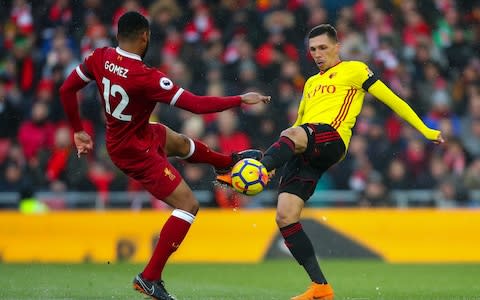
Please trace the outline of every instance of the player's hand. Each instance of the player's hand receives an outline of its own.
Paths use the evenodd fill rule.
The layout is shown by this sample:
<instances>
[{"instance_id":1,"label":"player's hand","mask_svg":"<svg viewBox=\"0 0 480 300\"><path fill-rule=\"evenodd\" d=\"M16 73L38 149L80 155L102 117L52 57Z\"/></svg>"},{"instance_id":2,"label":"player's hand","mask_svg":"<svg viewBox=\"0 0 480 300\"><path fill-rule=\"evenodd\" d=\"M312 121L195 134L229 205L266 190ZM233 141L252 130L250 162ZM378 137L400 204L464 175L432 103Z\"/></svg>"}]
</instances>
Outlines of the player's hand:
<instances>
[{"instance_id":1,"label":"player's hand","mask_svg":"<svg viewBox=\"0 0 480 300\"><path fill-rule=\"evenodd\" d=\"M247 104L256 104L261 102L265 103L269 103L271 100L271 96L265 96L255 92L248 92L248 93L241 95L242 103Z\"/></svg>"},{"instance_id":2,"label":"player's hand","mask_svg":"<svg viewBox=\"0 0 480 300\"><path fill-rule=\"evenodd\" d=\"M89 134L88 134L84 131L74 132L74 140L77 150L77 154L79 158L82 154L88 154L93 148L93 142Z\"/></svg>"},{"instance_id":3,"label":"player's hand","mask_svg":"<svg viewBox=\"0 0 480 300\"><path fill-rule=\"evenodd\" d=\"M441 144L445 142L444 138L442 136L441 132L439 132L436 139L432 141L436 144Z\"/></svg>"},{"instance_id":4,"label":"player's hand","mask_svg":"<svg viewBox=\"0 0 480 300\"><path fill-rule=\"evenodd\" d=\"M429 128L428 128L425 134L425 137L430 140L434 143L437 144L441 144L445 142L443 137L442 136L441 131Z\"/></svg>"}]
</instances>

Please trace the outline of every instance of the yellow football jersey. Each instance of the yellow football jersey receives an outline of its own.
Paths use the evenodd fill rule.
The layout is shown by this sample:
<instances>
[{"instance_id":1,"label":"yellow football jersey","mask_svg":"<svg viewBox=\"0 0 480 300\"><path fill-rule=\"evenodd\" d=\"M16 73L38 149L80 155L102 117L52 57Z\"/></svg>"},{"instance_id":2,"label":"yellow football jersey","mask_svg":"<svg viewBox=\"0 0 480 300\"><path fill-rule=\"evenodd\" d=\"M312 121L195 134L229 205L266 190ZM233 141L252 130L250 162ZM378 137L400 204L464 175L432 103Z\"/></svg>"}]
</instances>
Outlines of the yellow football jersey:
<instances>
[{"instance_id":1,"label":"yellow football jersey","mask_svg":"<svg viewBox=\"0 0 480 300\"><path fill-rule=\"evenodd\" d=\"M300 104L297 119L293 126L297 126L307 123L321 123L328 124L335 128L340 135L347 149L352 133L352 129L356 122L356 118L360 112L364 101L365 92L377 79L364 62L354 61L342 61L321 74L319 73L310 77L305 84L302 98Z\"/></svg>"}]
</instances>

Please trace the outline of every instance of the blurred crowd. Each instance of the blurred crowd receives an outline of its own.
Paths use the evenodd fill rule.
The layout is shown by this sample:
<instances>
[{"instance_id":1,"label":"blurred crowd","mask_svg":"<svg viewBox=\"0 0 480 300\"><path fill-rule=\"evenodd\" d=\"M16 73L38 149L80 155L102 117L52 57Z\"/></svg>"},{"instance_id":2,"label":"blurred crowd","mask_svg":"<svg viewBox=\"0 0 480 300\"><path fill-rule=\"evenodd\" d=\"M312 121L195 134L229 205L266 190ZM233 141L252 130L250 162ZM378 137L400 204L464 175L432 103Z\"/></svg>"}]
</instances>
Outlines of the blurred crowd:
<instances>
[{"instance_id":1,"label":"blurred crowd","mask_svg":"<svg viewBox=\"0 0 480 300\"><path fill-rule=\"evenodd\" d=\"M318 71L307 53L305 36L309 29L320 23L331 23L336 27L340 39L342 60L362 60L422 117L429 126L439 128L448 142L441 146L432 145L386 107L368 95L356 125L347 158L322 177L316 189L347 189L359 192L358 204L365 206L392 206L389 195L392 190L433 189L437 202L445 206L467 206L470 202L469 191L480 188L480 1L426 0L394 0L386 1L364 0L218 0L214 1L136 0L109 1L93 0L0 0L0 192L10 191L29 194L36 191L97 191L101 192L142 190L141 186L121 174L110 161L104 146L104 120L96 87L92 83L78 95L86 130L95 138L95 151L88 158L78 159L72 144L71 134L59 98L58 89L65 77L96 47L115 46L116 23L125 11L136 10L148 17L151 23L151 44L145 59L146 63L163 71L180 86L202 95L234 95L253 90L272 95L273 103L200 116L159 104L151 118L191 137L200 139L221 152L229 153L249 148L266 149L295 119L305 80ZM188 164L172 159L193 189L213 191L212 204L224 207L248 205L248 200L214 186L214 171L209 166ZM275 178L268 188L276 189Z\"/></svg>"}]
</instances>

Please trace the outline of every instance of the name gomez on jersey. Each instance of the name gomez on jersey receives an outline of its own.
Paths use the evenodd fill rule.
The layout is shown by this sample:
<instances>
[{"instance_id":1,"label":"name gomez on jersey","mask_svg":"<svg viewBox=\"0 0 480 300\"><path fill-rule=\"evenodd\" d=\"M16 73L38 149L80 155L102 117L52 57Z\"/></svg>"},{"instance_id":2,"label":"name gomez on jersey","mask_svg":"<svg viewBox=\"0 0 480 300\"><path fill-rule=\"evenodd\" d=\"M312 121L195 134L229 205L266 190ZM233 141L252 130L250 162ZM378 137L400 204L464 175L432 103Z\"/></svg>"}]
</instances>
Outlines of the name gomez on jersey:
<instances>
[{"instance_id":1,"label":"name gomez on jersey","mask_svg":"<svg viewBox=\"0 0 480 300\"><path fill-rule=\"evenodd\" d=\"M117 65L108 61L106 61L105 64L105 69L117 75L122 77L127 78L127 74L129 70L123 67Z\"/></svg>"}]
</instances>

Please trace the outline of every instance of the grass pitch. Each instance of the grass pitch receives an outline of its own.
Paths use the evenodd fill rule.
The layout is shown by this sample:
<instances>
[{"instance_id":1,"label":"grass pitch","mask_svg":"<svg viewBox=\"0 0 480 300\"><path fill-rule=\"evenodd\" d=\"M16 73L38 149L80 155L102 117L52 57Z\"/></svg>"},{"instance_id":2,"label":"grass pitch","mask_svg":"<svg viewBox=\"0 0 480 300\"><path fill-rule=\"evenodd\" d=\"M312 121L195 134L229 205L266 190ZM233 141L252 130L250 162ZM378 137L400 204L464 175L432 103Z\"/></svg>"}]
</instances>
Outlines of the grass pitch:
<instances>
[{"instance_id":1,"label":"grass pitch","mask_svg":"<svg viewBox=\"0 0 480 300\"><path fill-rule=\"evenodd\" d=\"M336 292L336 299L360 300L375 299L436 300L445 299L480 300L480 265L470 264L444 264L440 265L430 264L387 264L379 261L361 260L330 260L321 262L323 269ZM169 264L164 274L167 289L179 299L205 300L210 299L288 299L292 296L304 291L309 283L301 268L292 260L269 261L259 264L246 265L238 264ZM0 299L144 299L141 295L133 291L131 281L144 265L113 263L115 264L89 264L67 265L41 264L0 264Z\"/></svg>"}]
</instances>

